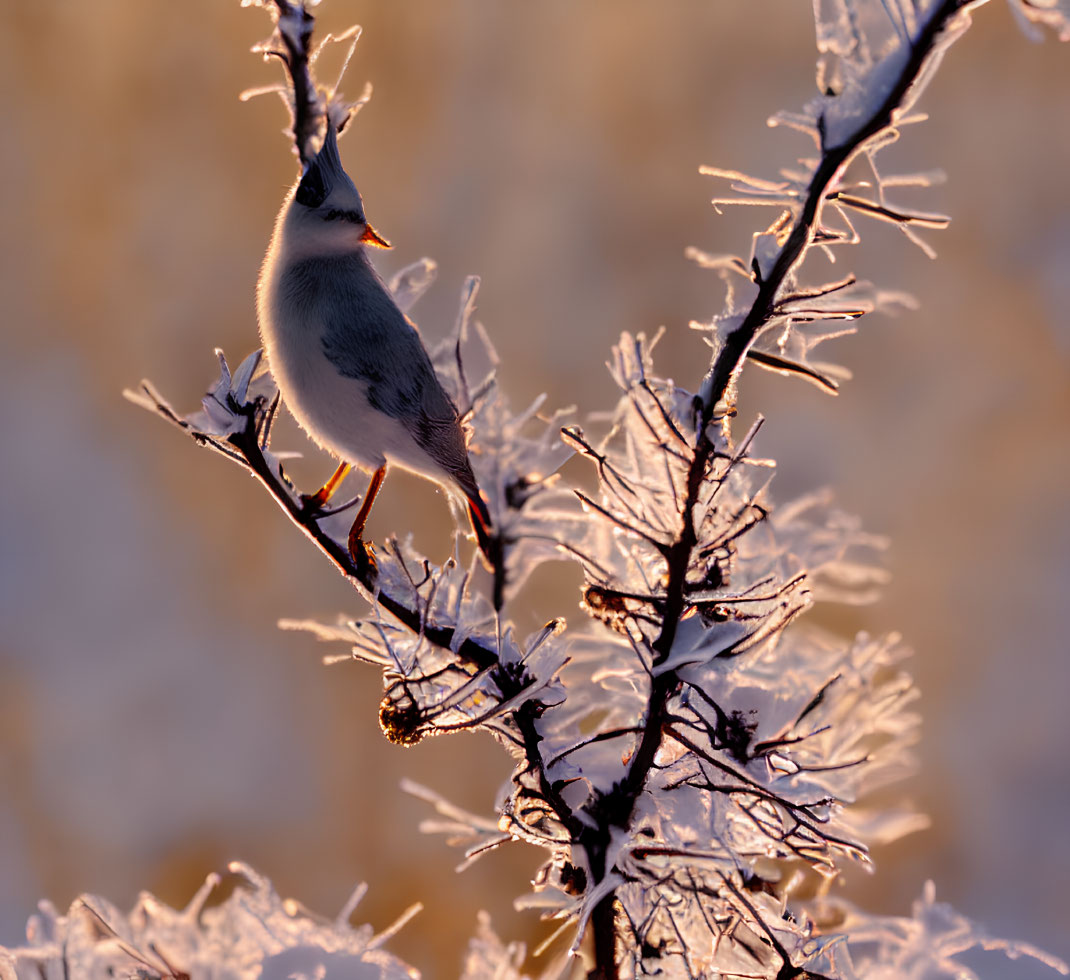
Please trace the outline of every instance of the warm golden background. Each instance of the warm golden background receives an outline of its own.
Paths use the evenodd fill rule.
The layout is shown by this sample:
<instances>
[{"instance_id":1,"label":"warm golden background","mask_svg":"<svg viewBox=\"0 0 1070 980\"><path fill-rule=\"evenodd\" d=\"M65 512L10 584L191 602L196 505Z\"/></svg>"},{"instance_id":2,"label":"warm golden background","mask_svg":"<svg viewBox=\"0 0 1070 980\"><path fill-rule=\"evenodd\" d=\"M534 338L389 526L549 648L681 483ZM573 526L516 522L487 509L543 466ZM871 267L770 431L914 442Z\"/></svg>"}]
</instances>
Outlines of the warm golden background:
<instances>
[{"instance_id":1,"label":"warm golden background","mask_svg":"<svg viewBox=\"0 0 1070 980\"><path fill-rule=\"evenodd\" d=\"M276 98L239 104L239 90L276 79L278 70L246 52L269 31L266 15L231 2L6 0L0 42L3 217L0 238L0 942L15 943L39 895L63 904L88 889L129 907L141 887L182 904L207 872L241 856L311 907L333 914L358 879L373 884L363 913L381 927L417 898L428 905L395 946L430 977L452 977L478 907L489 907L504 935L541 935L542 927L508 907L538 861L534 852L493 855L457 880L450 870L458 856L416 832L425 808L396 790L404 775L486 811L509 766L485 738L442 739L406 752L383 742L376 724L379 677L356 664L324 669L309 638L275 631L276 617L357 614L361 603L246 476L121 399L119 390L148 375L185 411L215 376L213 346L238 359L257 345L251 298L276 208L295 171ZM779 498L830 482L870 529L890 535L893 581L880 605L830 617L845 631L901 629L914 648L926 722L922 772L902 789L934 816L934 828L878 853L877 877L852 876L850 890L875 909L902 912L930 875L942 895L998 933L1030 940L1070 958L1065 885L1070 881L1069 647L1070 523L1067 512L1070 333L1070 49L1026 41L1003 4L992 4L949 58L924 102L933 122L911 130L887 163L947 170L950 183L913 202L954 215L933 264L889 226L862 226L866 243L840 264L920 297L920 313L874 321L836 350L857 376L835 400L801 383L752 373L744 381L744 415L768 414L763 449L780 460ZM798 107L812 92L812 26L804 0L394 0L331 0L321 8L321 28L366 27L346 89L374 80L377 94L341 145L374 222L398 247L381 258L387 272L427 254L440 261L440 283L415 312L429 338L447 331L464 275L484 275L479 313L502 352L504 386L518 404L548 390L551 404L606 408L613 394L601 364L618 331L668 328L661 365L684 386L696 384L706 354L686 325L720 309L719 281L683 260L685 245L744 252L764 212L715 216L701 162L771 174L807 148L800 138L764 127L773 110ZM445 553L447 509L429 485L393 477L372 521L374 536L412 525L431 554ZM577 616L574 573L543 576L542 606ZM987 977L1040 977L1028 964L989 961ZM319 458L299 471L311 488L331 467ZM292 427L277 442L310 449Z\"/></svg>"}]
</instances>

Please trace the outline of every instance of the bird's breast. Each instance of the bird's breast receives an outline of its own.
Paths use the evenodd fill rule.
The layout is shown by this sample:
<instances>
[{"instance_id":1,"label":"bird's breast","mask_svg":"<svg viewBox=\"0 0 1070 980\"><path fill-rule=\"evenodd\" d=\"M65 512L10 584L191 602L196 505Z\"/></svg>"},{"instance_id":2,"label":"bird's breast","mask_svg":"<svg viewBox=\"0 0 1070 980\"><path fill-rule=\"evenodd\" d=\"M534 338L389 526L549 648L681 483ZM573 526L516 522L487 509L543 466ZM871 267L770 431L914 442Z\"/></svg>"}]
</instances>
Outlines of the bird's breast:
<instances>
[{"instance_id":1,"label":"bird's breast","mask_svg":"<svg viewBox=\"0 0 1070 980\"><path fill-rule=\"evenodd\" d=\"M325 310L332 303L332 285L328 282L319 282L299 269L296 275L277 268L265 268L260 284L258 308L261 337L271 370L289 410L314 441L334 455L356 464L372 467L381 465L384 458L373 410L368 398L366 382L340 374L324 353Z\"/></svg>"},{"instance_id":2,"label":"bird's breast","mask_svg":"<svg viewBox=\"0 0 1070 980\"><path fill-rule=\"evenodd\" d=\"M420 394L430 386L442 391L415 330L402 315L362 256L358 263L342 256L291 263L265 261L258 294L259 328L270 367L290 411L315 442L338 457L365 467L378 467L388 460L438 480L445 470L414 441L413 425L421 410ZM444 393L448 413L456 413Z\"/></svg>"}]
</instances>

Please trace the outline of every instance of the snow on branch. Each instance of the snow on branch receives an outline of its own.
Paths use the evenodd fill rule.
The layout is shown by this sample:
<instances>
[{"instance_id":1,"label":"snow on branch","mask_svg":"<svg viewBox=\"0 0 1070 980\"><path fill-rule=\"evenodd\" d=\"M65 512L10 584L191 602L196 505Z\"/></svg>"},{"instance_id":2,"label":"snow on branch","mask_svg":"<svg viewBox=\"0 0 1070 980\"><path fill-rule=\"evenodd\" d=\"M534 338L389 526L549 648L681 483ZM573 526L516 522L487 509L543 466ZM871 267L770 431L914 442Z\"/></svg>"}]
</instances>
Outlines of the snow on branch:
<instances>
[{"instance_id":1,"label":"snow on branch","mask_svg":"<svg viewBox=\"0 0 1070 980\"><path fill-rule=\"evenodd\" d=\"M691 255L723 276L743 278L742 299L731 293L725 312L709 327L714 359L700 389L704 422L710 421L719 402L731 408L734 386L745 357L775 371L798 374L832 391L837 369L811 362L808 353L822 341L849 331L842 327L870 311L911 301L900 295L877 291L851 277L814 286L800 286L799 271L814 246L825 252L860 241L851 215L891 222L930 256L936 255L917 230L944 228L949 218L897 206L889 200L888 191L903 186L928 186L939 174L883 175L875 163L880 150L897 140L904 127L927 118L913 108L952 44L968 30L972 12L987 0L873 0L814 0L819 53L819 94L799 112L778 112L769 123L798 130L812 139L817 155L799 161L800 167L782 170L779 179L769 180L718 167L703 167L703 172L730 182L732 195L714 197L715 208L732 204L761 204L773 207L778 215L766 229L754 235L750 257ZM1021 17L1053 27L1064 40L1070 35L1070 16L1063 2L1012 2ZM871 173L865 180L848 179L848 169L862 157Z\"/></svg>"},{"instance_id":2,"label":"snow on branch","mask_svg":"<svg viewBox=\"0 0 1070 980\"><path fill-rule=\"evenodd\" d=\"M267 880L242 863L230 864L227 879L213 872L184 909L174 910L145 892L127 916L102 898L88 894L77 898L64 916L45 900L27 925L25 946L0 951L0 980L20 980L31 977L49 978L136 977L157 980L186 980L213 976L244 977L277 980L297 976L349 976L380 980L417 980L419 974L381 947L420 907L413 906L396 923L377 935L369 925L353 928L348 921L368 888L359 886L333 922L312 915L294 901L280 899ZM209 904L222 883L237 885L221 903Z\"/></svg>"},{"instance_id":3,"label":"snow on branch","mask_svg":"<svg viewBox=\"0 0 1070 980\"><path fill-rule=\"evenodd\" d=\"M325 511L312 506L287 477L283 464L287 454L272 452L271 439L280 395L257 351L233 373L219 351L220 375L194 414L180 415L148 381L126 397L180 428L201 445L217 451L254 474L288 516L376 609L376 617L347 635L357 656L385 668L392 693L385 698L380 721L389 737L408 745L430 732L484 723L489 708L485 698L504 704L551 682L553 670L535 675L528 668L537 661L543 671L545 656L535 654L544 638L518 645L509 630L499 634L494 604L469 585L481 572L477 561L464 561L459 547L442 565L435 565L396 539L389 539L373 561L353 559L347 547L345 515L355 500ZM467 319L475 284L467 284L456 336L438 355L442 376L469 406L479 436L473 444L473 460L504 543L503 576L495 575L494 591L501 601L514 594L537 564L564 556L569 534L580 513L571 494L557 488L554 472L572 453L556 439L561 417L539 420L533 407L517 415L510 412L492 376L469 388L465 375L463 350L469 339L491 363L495 357L484 335L469 336ZM424 261L400 272L390 285L404 307L411 306L433 278L433 266Z\"/></svg>"},{"instance_id":4,"label":"snow on branch","mask_svg":"<svg viewBox=\"0 0 1070 980\"><path fill-rule=\"evenodd\" d=\"M1029 944L996 938L945 903L937 902L934 883L925 882L921 898L915 901L910 917L871 915L841 899L826 899L815 908L815 915L831 922L846 937L839 954L845 968L843 975L875 980L894 977L898 980L928 980L932 977L953 977L957 980L979 980L979 975L964 965L958 957L970 951L998 952L1013 960L1029 958L1064 976L1070 975L1070 966Z\"/></svg>"},{"instance_id":5,"label":"snow on branch","mask_svg":"<svg viewBox=\"0 0 1070 980\"><path fill-rule=\"evenodd\" d=\"M608 365L620 393L607 425L545 410L542 399L514 413L496 380L497 353L473 313L479 280L465 282L454 332L433 354L434 368L470 427L469 455L501 548L487 571L458 534L447 557L434 562L395 537L354 558L347 547L348 503L324 512L292 484L271 438L280 395L256 352L233 373L220 353L220 375L195 413L181 416L147 381L129 397L256 476L290 519L373 606L370 615L333 624L283 621L350 649L350 656L383 671L380 725L391 740L409 746L430 735L484 729L496 738L514 762L493 818L468 813L427 788L407 786L437 812L424 826L464 849L464 865L512 840L535 844L547 855L524 902L559 924L544 946L563 940L548 975L564 975L578 963L597 980L629 977L878 979L909 963L919 948L942 970L960 950L989 941L976 929L958 946L944 934L965 935L927 894L912 920L877 920L826 900L827 886L848 862L871 868L870 848L925 826L925 818L909 810L868 808L866 795L911 771L918 728L913 681L901 666L906 653L897 635L841 639L796 622L816 601L867 602L884 579L877 556L882 544L821 494L778 506L769 495L774 464L757 453L761 418L738 436L733 431L737 382L745 361L835 390L847 373L813 354L873 310L911 306L910 298L846 276L810 285L801 270L815 247L828 256L857 241L859 218L890 222L931 254L920 233L945 227L947 217L896 203L897 188L932 184L935 174L885 175L878 153L923 116L915 108L920 94L982 0L816 0L819 96L772 121L809 135L815 152L769 180L714 166L703 170L731 186L713 205L768 205L776 216L753 240L749 258L689 253L726 282L726 307L710 324L696 324L712 349L711 367L692 392L658 376L654 337L622 333ZM340 130L358 107L315 80L310 4L244 0L271 12L276 30L258 50L282 60L288 81L276 87L291 111L295 149L306 166L323 140L324 121ZM561 616L523 637L509 618L532 571L547 561L573 561L583 574L582 619L569 625ZM464 977L519 977L524 950L500 942L484 920L470 949ZM434 280L435 264L422 259L389 284L398 307L409 310ZM1067 35L1066 6L1049 0L1015 0L1019 16ZM588 463L597 487L569 487L559 468L577 453ZM123 941L151 954L157 939L131 935ZM943 915L944 933L922 925Z\"/></svg>"},{"instance_id":6,"label":"snow on branch","mask_svg":"<svg viewBox=\"0 0 1070 980\"><path fill-rule=\"evenodd\" d=\"M371 86L367 83L360 98L349 103L341 99L339 88L360 36L360 27L354 26L337 36L329 35L315 48L311 47L315 19L308 9L316 4L311 0L241 0L241 5L261 7L270 12L276 27L269 38L253 47L253 52L262 54L265 59L276 58L283 64L287 79L286 83L245 90L240 97L244 100L261 94L278 93L291 113L294 148L304 169L314 160L323 141L325 124L333 125L340 133L371 96ZM320 54L330 43L349 42L349 48L337 81L331 88L320 88L314 79L313 67Z\"/></svg>"}]
</instances>

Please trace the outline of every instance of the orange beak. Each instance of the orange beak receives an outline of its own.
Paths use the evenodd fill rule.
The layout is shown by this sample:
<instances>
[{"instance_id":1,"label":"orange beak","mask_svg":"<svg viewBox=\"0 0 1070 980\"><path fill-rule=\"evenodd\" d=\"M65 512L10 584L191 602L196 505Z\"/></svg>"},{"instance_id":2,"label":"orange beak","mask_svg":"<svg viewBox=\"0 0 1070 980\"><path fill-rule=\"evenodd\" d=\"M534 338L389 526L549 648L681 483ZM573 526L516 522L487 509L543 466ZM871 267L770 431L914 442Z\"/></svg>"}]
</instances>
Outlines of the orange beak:
<instances>
[{"instance_id":1,"label":"orange beak","mask_svg":"<svg viewBox=\"0 0 1070 980\"><path fill-rule=\"evenodd\" d=\"M373 228L370 224L367 224L364 231L359 240L361 243L384 249L388 249L392 248L391 244L380 236Z\"/></svg>"}]
</instances>

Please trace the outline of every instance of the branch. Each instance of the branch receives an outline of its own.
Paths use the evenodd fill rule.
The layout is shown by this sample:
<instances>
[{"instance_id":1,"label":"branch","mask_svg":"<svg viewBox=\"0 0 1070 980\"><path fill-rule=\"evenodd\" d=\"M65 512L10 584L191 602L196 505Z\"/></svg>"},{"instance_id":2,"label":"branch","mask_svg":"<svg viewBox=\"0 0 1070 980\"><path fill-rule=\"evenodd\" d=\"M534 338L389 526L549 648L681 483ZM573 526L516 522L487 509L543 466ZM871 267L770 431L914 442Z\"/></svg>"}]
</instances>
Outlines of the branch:
<instances>
[{"instance_id":1,"label":"branch","mask_svg":"<svg viewBox=\"0 0 1070 980\"><path fill-rule=\"evenodd\" d=\"M701 435L712 419L716 404L727 398L750 347L772 318L780 296L801 264L820 229L822 208L852 161L860 154L883 141L895 128L899 115L920 93L920 85L936 66L947 47L959 35L950 29L958 27L963 31L968 25L968 11L988 0L941 0L910 46L909 56L884 100L869 117L864 119L853 133L836 146L826 147L824 114L819 115L817 122L821 155L804 196L800 212L785 243L776 255L768 272L753 270L758 293L742 323L727 335L700 387L702 419Z\"/></svg>"},{"instance_id":2,"label":"branch","mask_svg":"<svg viewBox=\"0 0 1070 980\"><path fill-rule=\"evenodd\" d=\"M824 115L818 117L821 157L815 167L793 227L766 271L756 259L752 276L758 287L756 298L738 326L727 333L700 388L696 406L697 440L687 479L687 490L677 537L667 550L667 579L662 630L652 644L655 668L669 657L686 604L686 576L697 540L694 509L716 447L709 431L717 404L725 403L731 413L731 390L752 344L775 316L782 293L793 284L794 275L820 231L822 207L853 159L894 130L898 113L916 97L919 85L933 69L946 48L968 24L965 12L987 0L941 0L910 46L909 54L884 100L838 146L825 146ZM681 683L675 670L658 674L652 684L645 727L625 777L604 800L610 825L588 830L585 840L596 885L609 873L605 863L613 826L627 828L661 743L668 716L668 702ZM615 896L612 892L602 897L591 918L596 958L595 977L614 978L618 975L615 954Z\"/></svg>"},{"instance_id":3,"label":"branch","mask_svg":"<svg viewBox=\"0 0 1070 980\"><path fill-rule=\"evenodd\" d=\"M331 514L310 509L282 473L277 458L266 456L266 440L275 408L261 394L247 403L228 393L226 407L241 423L234 431L222 435L197 424L196 417L185 418L177 414L148 381L143 381L138 392L123 392L129 400L153 412L183 430L199 445L215 450L253 474L267 490L290 519L332 563L365 599L387 611L403 625L435 646L451 652L462 662L480 671L498 665L498 652L469 635L453 650L455 629L426 621L425 613L414 602L404 600L385 591L376 567L369 561L355 562L344 544L336 540L322 528L320 521Z\"/></svg>"}]
</instances>

